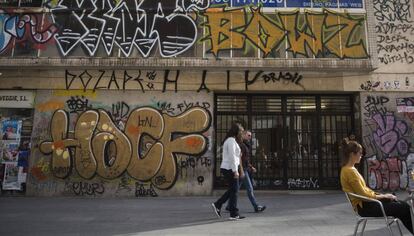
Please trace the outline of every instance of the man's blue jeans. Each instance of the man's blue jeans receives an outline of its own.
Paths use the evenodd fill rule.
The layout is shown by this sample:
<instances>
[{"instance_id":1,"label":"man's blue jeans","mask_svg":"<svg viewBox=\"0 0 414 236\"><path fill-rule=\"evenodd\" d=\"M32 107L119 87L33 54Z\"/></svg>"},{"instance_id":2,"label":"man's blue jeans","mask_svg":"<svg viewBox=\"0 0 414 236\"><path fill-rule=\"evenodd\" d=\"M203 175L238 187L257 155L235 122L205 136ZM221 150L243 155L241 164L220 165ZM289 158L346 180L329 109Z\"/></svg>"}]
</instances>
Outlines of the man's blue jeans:
<instances>
[{"instance_id":1,"label":"man's blue jeans","mask_svg":"<svg viewBox=\"0 0 414 236\"><path fill-rule=\"evenodd\" d=\"M244 177L240 182L239 189L243 183L245 187L247 192L248 197L251 203L255 210L257 210L258 206L256 202L256 200L253 191L253 187L250 175L248 170L244 170Z\"/></svg>"}]
</instances>

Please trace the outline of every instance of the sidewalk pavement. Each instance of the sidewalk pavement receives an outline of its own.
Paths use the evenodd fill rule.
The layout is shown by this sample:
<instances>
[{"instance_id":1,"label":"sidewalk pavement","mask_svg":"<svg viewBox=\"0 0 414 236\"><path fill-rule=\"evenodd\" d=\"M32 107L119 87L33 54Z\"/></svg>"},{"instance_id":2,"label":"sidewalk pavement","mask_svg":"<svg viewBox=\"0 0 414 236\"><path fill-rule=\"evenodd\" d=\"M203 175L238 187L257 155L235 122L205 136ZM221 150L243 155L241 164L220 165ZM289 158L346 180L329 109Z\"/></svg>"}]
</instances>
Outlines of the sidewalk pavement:
<instances>
[{"instance_id":1,"label":"sidewalk pavement","mask_svg":"<svg viewBox=\"0 0 414 236\"><path fill-rule=\"evenodd\" d=\"M222 209L223 218L217 219L211 207L211 203L217 199L220 192L215 192L214 196L196 197L121 198L79 198L57 197L44 198L30 197L0 197L0 235L104 235L234 235L280 235L293 236L297 235L318 236L327 235L331 236L344 235L352 235L356 221L350 206L346 201L344 194L339 191L294 191L256 192L256 197L259 203L268 206L263 213L255 213L243 189L239 198L240 213L247 218L235 221L228 220L229 214ZM369 221L364 235L371 236L389 235L382 221L374 222ZM402 193L397 193L401 199L408 195ZM403 227L404 236L411 234ZM394 232L398 233L397 227L393 227Z\"/></svg>"}]
</instances>

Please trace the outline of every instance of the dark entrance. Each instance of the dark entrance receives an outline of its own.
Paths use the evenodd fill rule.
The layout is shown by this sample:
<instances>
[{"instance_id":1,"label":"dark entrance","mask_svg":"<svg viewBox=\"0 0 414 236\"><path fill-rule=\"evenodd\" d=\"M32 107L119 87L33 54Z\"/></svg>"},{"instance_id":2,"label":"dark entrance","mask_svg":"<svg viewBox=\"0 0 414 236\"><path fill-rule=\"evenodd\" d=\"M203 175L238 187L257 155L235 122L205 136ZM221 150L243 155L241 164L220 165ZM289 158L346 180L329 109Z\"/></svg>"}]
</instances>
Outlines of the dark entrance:
<instances>
[{"instance_id":1,"label":"dark entrance","mask_svg":"<svg viewBox=\"0 0 414 236\"><path fill-rule=\"evenodd\" d=\"M215 187L220 188L224 186L220 176L221 150L221 143L233 121L238 121L253 132L252 161L259 171L254 176L255 189L339 189L340 158L338 153L340 140L354 132L354 123L352 107L353 101L353 95L251 95L247 94L239 95L232 94L228 95L216 94L215 99L215 121L216 139Z\"/></svg>"}]
</instances>

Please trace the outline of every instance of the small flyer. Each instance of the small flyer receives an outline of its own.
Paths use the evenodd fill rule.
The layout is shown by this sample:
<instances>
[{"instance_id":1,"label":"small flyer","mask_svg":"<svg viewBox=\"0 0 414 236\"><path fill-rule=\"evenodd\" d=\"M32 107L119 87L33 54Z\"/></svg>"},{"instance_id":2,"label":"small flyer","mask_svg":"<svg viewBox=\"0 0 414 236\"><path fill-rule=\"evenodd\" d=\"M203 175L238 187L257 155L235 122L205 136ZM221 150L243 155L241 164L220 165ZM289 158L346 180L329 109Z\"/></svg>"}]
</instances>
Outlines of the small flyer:
<instances>
[{"instance_id":1,"label":"small flyer","mask_svg":"<svg viewBox=\"0 0 414 236\"><path fill-rule=\"evenodd\" d=\"M7 162L17 162L19 157L19 143L14 141L6 141L2 140L4 141L0 141L0 163Z\"/></svg>"},{"instance_id":2,"label":"small flyer","mask_svg":"<svg viewBox=\"0 0 414 236\"><path fill-rule=\"evenodd\" d=\"M22 125L22 121L20 120L3 120L1 126L1 131L2 139L5 140L20 140L21 129Z\"/></svg>"},{"instance_id":3,"label":"small flyer","mask_svg":"<svg viewBox=\"0 0 414 236\"><path fill-rule=\"evenodd\" d=\"M21 183L26 183L27 175L27 173L25 172L23 167L18 167L19 171L18 176L18 181L21 185Z\"/></svg>"},{"instance_id":4,"label":"small flyer","mask_svg":"<svg viewBox=\"0 0 414 236\"><path fill-rule=\"evenodd\" d=\"M18 167L16 162L14 163L5 163L5 167L3 183L3 190L20 190L21 188L18 175L19 173L19 167Z\"/></svg>"}]
</instances>

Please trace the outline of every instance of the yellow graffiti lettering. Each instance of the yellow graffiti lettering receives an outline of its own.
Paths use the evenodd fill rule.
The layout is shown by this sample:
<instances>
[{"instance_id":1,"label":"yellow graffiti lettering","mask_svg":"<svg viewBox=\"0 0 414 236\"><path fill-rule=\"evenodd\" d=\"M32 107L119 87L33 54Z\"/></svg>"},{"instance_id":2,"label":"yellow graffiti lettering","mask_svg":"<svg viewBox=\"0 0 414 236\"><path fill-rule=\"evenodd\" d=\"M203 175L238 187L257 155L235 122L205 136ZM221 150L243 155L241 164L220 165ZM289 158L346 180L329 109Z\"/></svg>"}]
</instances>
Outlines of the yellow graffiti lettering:
<instances>
[{"instance_id":1,"label":"yellow graffiti lettering","mask_svg":"<svg viewBox=\"0 0 414 236\"><path fill-rule=\"evenodd\" d=\"M90 141L92 138L98 122L99 118L99 112L95 110L89 110L82 113L79 117L76 123L75 130L75 139L78 140L79 144L75 151L75 165L79 175L85 179L89 179L93 177L96 171L97 167L97 161L93 155L94 153L90 151Z\"/></svg>"},{"instance_id":2,"label":"yellow graffiti lettering","mask_svg":"<svg viewBox=\"0 0 414 236\"><path fill-rule=\"evenodd\" d=\"M313 55L317 55L322 52L322 27L312 27L312 24L322 26L324 14L311 14L309 11L304 14L299 14L299 10L295 12L286 14L282 13L279 14L281 19L282 19L288 33L287 35L289 46L287 50L292 51L295 55L300 54L308 57L307 48L311 50Z\"/></svg>"},{"instance_id":3,"label":"yellow graffiti lettering","mask_svg":"<svg viewBox=\"0 0 414 236\"><path fill-rule=\"evenodd\" d=\"M343 15L339 15L339 21L340 25L344 25L344 28L340 31L342 49L341 58L367 58L367 51L365 45L363 41L364 37L363 28L364 30L364 17L356 18L349 15L345 15L341 14Z\"/></svg>"},{"instance_id":4,"label":"yellow graffiti lettering","mask_svg":"<svg viewBox=\"0 0 414 236\"><path fill-rule=\"evenodd\" d=\"M209 52L216 56L222 51L232 49L246 50L247 42L251 43L256 48L263 52L263 58L284 45L283 42L287 41L287 45L286 50L292 52L295 58L298 54L308 57L322 57L333 55L341 59L348 58L367 58L368 55L365 44L365 32L364 25L365 21L364 17L358 17L345 13L341 13L325 10L322 13L309 11L302 13L298 10L291 12L279 12L272 17L264 14L260 8L250 8L251 11L247 11L245 6L244 10L237 9L235 10L219 9L206 11L204 14L206 21L204 25L210 33L201 40L210 42L210 48ZM244 17L239 16L244 13Z\"/></svg>"},{"instance_id":5,"label":"yellow graffiti lettering","mask_svg":"<svg viewBox=\"0 0 414 236\"><path fill-rule=\"evenodd\" d=\"M48 154L52 153L52 173L59 178L65 178L69 176L73 164L70 149L74 149L74 166L81 178L90 179L96 175L108 179L113 179L122 175L125 171L136 180L151 182L159 189L167 189L173 186L177 177L176 153L195 155L202 154L206 149L207 142L202 133L209 128L211 118L209 113L204 108L194 107L177 116L170 116L152 108L143 107L133 110L128 117L124 131L120 130L111 119L109 114L103 110L88 110L79 115L74 128L74 139L68 138L68 132L67 127L69 122L67 113L62 110L57 110L52 117L51 126L52 141L44 141L39 146L39 150L43 153Z\"/></svg>"},{"instance_id":6,"label":"yellow graffiti lettering","mask_svg":"<svg viewBox=\"0 0 414 236\"><path fill-rule=\"evenodd\" d=\"M152 180L152 182L158 189L168 189L174 183L177 176L177 167L175 153L182 153L195 155L201 153L206 147L205 137L200 134L194 134L194 132L200 132L207 129L209 125L210 118L203 108L195 108L191 109L180 115L172 117L167 114L162 114L165 122L165 129L161 141L164 145L164 150L163 161L159 171ZM172 134L181 132L182 135L176 138L172 139ZM194 145L188 145L189 142Z\"/></svg>"},{"instance_id":7,"label":"yellow graffiti lettering","mask_svg":"<svg viewBox=\"0 0 414 236\"><path fill-rule=\"evenodd\" d=\"M64 103L59 101L47 101L49 102L42 103L37 105L36 107L38 111L42 112L53 111L55 110L64 108Z\"/></svg>"},{"instance_id":8,"label":"yellow graffiti lettering","mask_svg":"<svg viewBox=\"0 0 414 236\"><path fill-rule=\"evenodd\" d=\"M50 163L46 161L45 161L42 157L36 165L36 167L40 169L43 174L45 174L49 173L50 169L49 164L50 166Z\"/></svg>"},{"instance_id":9,"label":"yellow graffiti lettering","mask_svg":"<svg viewBox=\"0 0 414 236\"><path fill-rule=\"evenodd\" d=\"M71 158L66 158L61 154L65 151L69 153L68 147L78 145L78 140L68 138L68 115L65 111L61 110L56 110L52 117L51 126L51 131L52 141L48 141L42 142L39 146L40 151L43 153L48 154L52 153L52 157L51 161L52 171L55 177L62 178L66 178L70 173L70 168L72 165Z\"/></svg>"},{"instance_id":10,"label":"yellow graffiti lettering","mask_svg":"<svg viewBox=\"0 0 414 236\"><path fill-rule=\"evenodd\" d=\"M98 92L97 91L89 90L83 91L85 90L57 90L53 92L54 97L55 96L62 96L60 97L75 96L82 97L96 98Z\"/></svg>"},{"instance_id":11,"label":"yellow graffiti lettering","mask_svg":"<svg viewBox=\"0 0 414 236\"><path fill-rule=\"evenodd\" d=\"M132 145L132 154L133 156L127 170L128 170L129 175L141 181L148 181L157 173L161 165L163 154L163 147L162 143L158 142L162 135L164 127L164 123L161 114L156 110L152 108L139 108L132 112L127 121L125 129L126 130L126 134L131 141ZM144 141L140 147L140 140ZM140 151L145 151L145 154L141 154ZM143 136L147 136L147 139L144 139ZM146 144L150 143L150 145Z\"/></svg>"},{"instance_id":12,"label":"yellow graffiti lettering","mask_svg":"<svg viewBox=\"0 0 414 236\"><path fill-rule=\"evenodd\" d=\"M126 169L130 161L132 151L131 144L126 135L122 131L118 129L112 121L109 115L104 110L99 110L99 121L97 125L97 129L92 140L92 150L97 162L97 174L102 177L109 179L112 179L120 176ZM108 127L105 129L99 127L101 127ZM104 138L106 135L107 139Z\"/></svg>"},{"instance_id":13,"label":"yellow graffiti lettering","mask_svg":"<svg viewBox=\"0 0 414 236\"><path fill-rule=\"evenodd\" d=\"M271 20L260 13L260 8L252 8L252 17L246 28L244 32L247 38L257 47L264 53L264 56L267 56L271 51L279 46L283 42L285 31L281 25Z\"/></svg>"},{"instance_id":14,"label":"yellow graffiti lettering","mask_svg":"<svg viewBox=\"0 0 414 236\"><path fill-rule=\"evenodd\" d=\"M209 40L211 45L211 49L207 52L213 53L213 55L217 56L219 51L225 49L225 50L232 49L240 49L244 48L245 36L241 33L235 30L245 25L245 16L244 9L224 10L223 8L222 11L207 10L203 15L207 18L205 25L209 30L209 35L201 41Z\"/></svg>"}]
</instances>

